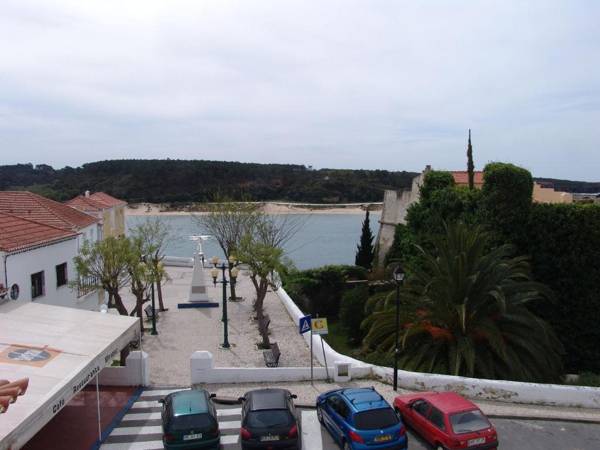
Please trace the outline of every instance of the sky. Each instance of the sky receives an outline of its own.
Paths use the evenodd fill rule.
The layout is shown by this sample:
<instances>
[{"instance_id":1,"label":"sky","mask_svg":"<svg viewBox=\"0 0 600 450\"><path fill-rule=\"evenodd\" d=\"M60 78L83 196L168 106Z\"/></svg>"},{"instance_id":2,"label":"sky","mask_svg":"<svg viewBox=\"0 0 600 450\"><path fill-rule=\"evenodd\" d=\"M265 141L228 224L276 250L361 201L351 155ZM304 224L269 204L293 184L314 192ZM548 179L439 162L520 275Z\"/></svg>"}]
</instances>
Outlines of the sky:
<instances>
[{"instance_id":1,"label":"sky","mask_svg":"<svg viewBox=\"0 0 600 450\"><path fill-rule=\"evenodd\" d=\"M488 1L454 0L403 1L375 0L226 0L54 1L0 0L0 164L24 163L78 166L91 161L124 158L168 158L304 164L319 168L352 168L420 171L428 164L438 169L465 169L467 132L472 129L475 164L479 170L489 161L511 162L527 168L536 176L600 182L600 2L593 0Z\"/></svg>"}]
</instances>

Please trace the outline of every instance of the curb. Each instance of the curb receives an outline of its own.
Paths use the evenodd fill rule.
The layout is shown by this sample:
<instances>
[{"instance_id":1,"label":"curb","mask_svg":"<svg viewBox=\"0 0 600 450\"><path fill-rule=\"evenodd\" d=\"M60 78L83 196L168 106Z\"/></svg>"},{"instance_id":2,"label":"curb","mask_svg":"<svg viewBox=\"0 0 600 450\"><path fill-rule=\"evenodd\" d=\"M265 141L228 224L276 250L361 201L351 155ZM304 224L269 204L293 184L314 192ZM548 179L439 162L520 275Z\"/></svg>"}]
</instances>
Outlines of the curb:
<instances>
[{"instance_id":1,"label":"curb","mask_svg":"<svg viewBox=\"0 0 600 450\"><path fill-rule=\"evenodd\" d=\"M583 418L564 418L550 417L528 416L510 415L489 414L485 414L486 417L493 419L517 420L530 421L562 422L576 423L587 424L600 424L600 418L589 418L591 419Z\"/></svg>"}]
</instances>

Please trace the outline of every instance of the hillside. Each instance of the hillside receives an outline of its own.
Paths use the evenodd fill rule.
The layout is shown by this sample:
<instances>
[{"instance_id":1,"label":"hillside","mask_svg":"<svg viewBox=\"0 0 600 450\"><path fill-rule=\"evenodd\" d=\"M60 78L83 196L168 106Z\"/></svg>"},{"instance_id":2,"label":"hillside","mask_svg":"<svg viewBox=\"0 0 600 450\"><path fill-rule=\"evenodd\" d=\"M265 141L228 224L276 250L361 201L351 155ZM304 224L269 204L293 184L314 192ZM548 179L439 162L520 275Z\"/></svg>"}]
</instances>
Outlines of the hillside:
<instances>
[{"instance_id":1,"label":"hillside","mask_svg":"<svg viewBox=\"0 0 600 450\"><path fill-rule=\"evenodd\" d=\"M398 189L410 186L411 179L417 174L410 172L393 172L382 170L349 170L327 169L313 170L301 165L244 163L195 160L112 160L89 163L77 168L66 167L57 170L47 165L20 164L0 166L0 190L30 190L59 201L71 198L87 190L102 191L131 202L169 202L212 201L219 197L225 197L258 201L275 200L320 203L333 203L383 201L383 189Z\"/></svg>"}]
</instances>

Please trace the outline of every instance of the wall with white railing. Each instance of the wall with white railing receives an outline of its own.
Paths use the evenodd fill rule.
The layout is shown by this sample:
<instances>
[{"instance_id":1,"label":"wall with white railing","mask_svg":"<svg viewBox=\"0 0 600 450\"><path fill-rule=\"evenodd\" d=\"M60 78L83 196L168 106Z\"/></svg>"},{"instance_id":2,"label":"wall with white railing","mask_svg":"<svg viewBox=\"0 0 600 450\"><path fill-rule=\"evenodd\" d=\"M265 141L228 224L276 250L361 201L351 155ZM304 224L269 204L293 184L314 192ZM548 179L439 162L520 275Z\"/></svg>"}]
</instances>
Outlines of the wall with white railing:
<instances>
[{"instance_id":1,"label":"wall with white railing","mask_svg":"<svg viewBox=\"0 0 600 450\"><path fill-rule=\"evenodd\" d=\"M411 390L431 390L436 391L451 390L472 398L518 403L575 407L596 408L600 409L600 388L518 382L499 380L488 380L446 375L430 374L400 370L398 374L400 387ZM341 354L332 349L328 344L324 342L324 352L328 365L336 361L350 362L352 378L365 377L367 371L386 382L390 383L393 375L393 369L369 364ZM294 322L297 323L304 314L293 301L283 288L279 288L276 292ZM320 336L312 335L314 349L321 349ZM324 357L323 352L316 350L315 357L324 365ZM310 333L304 333L304 338L310 346Z\"/></svg>"},{"instance_id":2,"label":"wall with white railing","mask_svg":"<svg viewBox=\"0 0 600 450\"><path fill-rule=\"evenodd\" d=\"M125 366L106 367L99 373L99 384L107 386L148 386L150 383L150 370L148 357L147 353L139 351L132 351L127 357Z\"/></svg>"}]
</instances>

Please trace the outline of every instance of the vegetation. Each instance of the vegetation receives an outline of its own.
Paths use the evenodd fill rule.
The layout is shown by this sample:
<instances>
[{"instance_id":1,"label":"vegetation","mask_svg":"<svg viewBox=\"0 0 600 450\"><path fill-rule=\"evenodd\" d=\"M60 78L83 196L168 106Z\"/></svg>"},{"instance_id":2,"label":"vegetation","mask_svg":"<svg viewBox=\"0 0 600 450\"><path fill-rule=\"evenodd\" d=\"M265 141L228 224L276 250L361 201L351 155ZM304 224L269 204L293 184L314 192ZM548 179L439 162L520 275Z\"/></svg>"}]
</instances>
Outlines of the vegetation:
<instances>
[{"instance_id":1,"label":"vegetation","mask_svg":"<svg viewBox=\"0 0 600 450\"><path fill-rule=\"evenodd\" d=\"M355 264L366 269L371 269L374 257L373 239L374 239L370 228L369 213L367 209L364 222L363 220L360 242L358 246L355 260Z\"/></svg>"},{"instance_id":2,"label":"vegetation","mask_svg":"<svg viewBox=\"0 0 600 450\"><path fill-rule=\"evenodd\" d=\"M366 280L367 272L363 267L344 265L330 265L319 268L300 271L292 271L284 277L284 287L288 293L305 313L310 314L314 317L319 316L333 319L338 317L344 289L348 280Z\"/></svg>"},{"instance_id":3,"label":"vegetation","mask_svg":"<svg viewBox=\"0 0 600 450\"><path fill-rule=\"evenodd\" d=\"M340 323L348 335L348 343L355 345L361 344L364 334L361 324L364 318L364 314L365 306L369 297L369 289L367 285L363 284L350 289L346 289L343 294L340 308L339 319Z\"/></svg>"},{"instance_id":4,"label":"vegetation","mask_svg":"<svg viewBox=\"0 0 600 450\"><path fill-rule=\"evenodd\" d=\"M529 311L527 305L539 299L549 300L553 293L542 284L532 281L528 261L523 257L512 257L513 247L504 245L489 251L487 237L479 228L458 223L448 227L445 238L435 238L435 251L430 253L420 248L425 264L421 266L409 266L407 282L402 291L402 302L412 308L409 314L403 313L402 347L400 359L403 369L485 378L497 378L528 381L555 381L561 373L560 343L548 325ZM383 302L384 307L376 311L364 321L369 330L364 342L381 352L394 352L395 308L391 302Z\"/></svg>"},{"instance_id":5,"label":"vegetation","mask_svg":"<svg viewBox=\"0 0 600 450\"><path fill-rule=\"evenodd\" d=\"M408 187L416 173L379 170L347 170L327 169L313 170L302 165L280 164L268 164L191 160L167 160L117 160L89 163L77 168L66 167L56 170L47 165L20 164L0 167L0 190L16 190L27 189L56 200L64 201L82 193L88 189L105 192L133 203L138 202L173 203L210 202L224 196L235 200L252 199L256 201L276 200L315 203L380 202L385 189L398 189Z\"/></svg>"}]
</instances>

